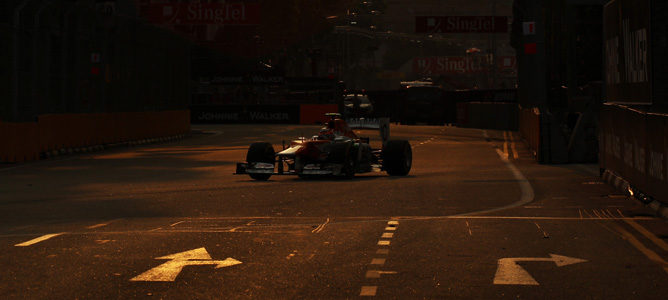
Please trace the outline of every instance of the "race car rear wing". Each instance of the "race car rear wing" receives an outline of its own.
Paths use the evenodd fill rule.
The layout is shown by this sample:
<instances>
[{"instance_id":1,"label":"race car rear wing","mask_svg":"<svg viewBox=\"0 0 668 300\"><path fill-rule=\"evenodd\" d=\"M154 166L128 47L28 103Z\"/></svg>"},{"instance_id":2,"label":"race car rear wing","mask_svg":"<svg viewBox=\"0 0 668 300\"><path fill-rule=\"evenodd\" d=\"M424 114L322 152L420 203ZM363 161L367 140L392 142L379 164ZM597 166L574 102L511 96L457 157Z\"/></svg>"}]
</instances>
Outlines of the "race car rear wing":
<instances>
[{"instance_id":1,"label":"race car rear wing","mask_svg":"<svg viewBox=\"0 0 668 300\"><path fill-rule=\"evenodd\" d=\"M390 118L350 118L345 121L351 129L378 129L381 138L383 143L389 140L390 136Z\"/></svg>"}]
</instances>

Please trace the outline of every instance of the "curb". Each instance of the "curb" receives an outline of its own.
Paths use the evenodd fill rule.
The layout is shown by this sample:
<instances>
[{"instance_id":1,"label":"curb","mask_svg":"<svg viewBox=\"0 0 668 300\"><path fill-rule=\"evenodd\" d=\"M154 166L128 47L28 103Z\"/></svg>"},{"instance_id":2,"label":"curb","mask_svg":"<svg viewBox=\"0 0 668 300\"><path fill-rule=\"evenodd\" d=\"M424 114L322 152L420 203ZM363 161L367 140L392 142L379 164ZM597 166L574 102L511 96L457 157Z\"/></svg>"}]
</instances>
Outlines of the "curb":
<instances>
[{"instance_id":1,"label":"curb","mask_svg":"<svg viewBox=\"0 0 668 300\"><path fill-rule=\"evenodd\" d=\"M653 210L657 216L662 218L668 220L668 206L654 199L650 196L635 188L627 181L610 170L606 169L601 176L604 182L605 182L627 195L637 200Z\"/></svg>"},{"instance_id":2,"label":"curb","mask_svg":"<svg viewBox=\"0 0 668 300\"><path fill-rule=\"evenodd\" d=\"M171 136L155 138L150 138L133 140L117 143L110 144L90 145L80 147L56 149L42 152L40 154L41 160L57 158L58 157L69 156L74 154L91 153L102 151L106 149L122 147L133 147L157 143L163 143L177 141L191 136L190 132L185 134L180 134Z\"/></svg>"}]
</instances>

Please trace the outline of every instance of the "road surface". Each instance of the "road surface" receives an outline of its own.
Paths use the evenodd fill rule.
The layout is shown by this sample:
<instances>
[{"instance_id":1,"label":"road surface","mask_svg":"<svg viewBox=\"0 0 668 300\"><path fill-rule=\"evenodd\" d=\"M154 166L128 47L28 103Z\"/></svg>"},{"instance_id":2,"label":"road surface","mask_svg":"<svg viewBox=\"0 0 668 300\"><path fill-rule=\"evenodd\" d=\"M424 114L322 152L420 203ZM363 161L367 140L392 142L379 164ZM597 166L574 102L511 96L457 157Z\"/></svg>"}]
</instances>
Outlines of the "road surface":
<instances>
[{"instance_id":1,"label":"road surface","mask_svg":"<svg viewBox=\"0 0 668 300\"><path fill-rule=\"evenodd\" d=\"M351 180L327 179L305 180L294 177L275 176L265 183L234 175L235 163L243 160L249 143L267 140L279 148L283 139L312 135L318 127L271 125L215 125L195 127L193 136L177 142L132 147L0 168L0 298L46 299L159 298L237 299L446 298L664 299L668 292L668 226L664 220L654 218L649 210L600 181L596 165L538 165L514 132L423 126L392 126L392 138L410 139L413 149L413 169L408 177L390 177L382 173L359 175ZM372 144L379 145L374 132L363 132L374 138Z\"/></svg>"}]
</instances>

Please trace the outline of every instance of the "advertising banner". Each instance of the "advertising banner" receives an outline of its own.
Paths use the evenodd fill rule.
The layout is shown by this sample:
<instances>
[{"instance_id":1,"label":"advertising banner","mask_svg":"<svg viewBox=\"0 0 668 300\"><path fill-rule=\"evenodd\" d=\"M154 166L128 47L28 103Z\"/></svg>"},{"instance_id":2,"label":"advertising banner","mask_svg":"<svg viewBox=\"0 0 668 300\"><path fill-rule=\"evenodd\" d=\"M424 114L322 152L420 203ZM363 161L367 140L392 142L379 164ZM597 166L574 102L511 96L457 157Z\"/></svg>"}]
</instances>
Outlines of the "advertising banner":
<instances>
[{"instance_id":1,"label":"advertising banner","mask_svg":"<svg viewBox=\"0 0 668 300\"><path fill-rule=\"evenodd\" d=\"M648 193L659 199L668 199L668 147L666 134L666 130L668 123L668 117L664 115L647 114L647 127L652 128L651 133L647 135L647 142L648 146L647 153L648 166L647 173L647 181Z\"/></svg>"},{"instance_id":2,"label":"advertising banner","mask_svg":"<svg viewBox=\"0 0 668 300\"><path fill-rule=\"evenodd\" d=\"M300 124L300 109L299 105L197 105L191 107L191 122L194 124L207 124L216 123L214 124L255 123L288 124Z\"/></svg>"},{"instance_id":3,"label":"advertising banner","mask_svg":"<svg viewBox=\"0 0 668 300\"><path fill-rule=\"evenodd\" d=\"M417 16L415 25L416 33L507 33L509 29L508 22L508 17L504 16Z\"/></svg>"},{"instance_id":4,"label":"advertising banner","mask_svg":"<svg viewBox=\"0 0 668 300\"><path fill-rule=\"evenodd\" d=\"M623 104L652 104L651 85L651 78L650 23L650 0L612 0L604 7L605 75L607 102Z\"/></svg>"},{"instance_id":5,"label":"advertising banner","mask_svg":"<svg viewBox=\"0 0 668 300\"><path fill-rule=\"evenodd\" d=\"M466 57L468 56L444 56L440 57L417 57L413 59L413 73L427 76L440 75L465 74L473 74L486 73L489 69L486 61L486 57L480 56ZM498 56L496 59L497 70L511 70L516 68L517 61L515 56Z\"/></svg>"},{"instance_id":6,"label":"advertising banner","mask_svg":"<svg viewBox=\"0 0 668 300\"><path fill-rule=\"evenodd\" d=\"M142 13L149 21L155 24L190 25L256 25L260 23L260 8L259 3L229 2L221 3L213 3L190 2L186 3L151 4L143 8Z\"/></svg>"}]
</instances>

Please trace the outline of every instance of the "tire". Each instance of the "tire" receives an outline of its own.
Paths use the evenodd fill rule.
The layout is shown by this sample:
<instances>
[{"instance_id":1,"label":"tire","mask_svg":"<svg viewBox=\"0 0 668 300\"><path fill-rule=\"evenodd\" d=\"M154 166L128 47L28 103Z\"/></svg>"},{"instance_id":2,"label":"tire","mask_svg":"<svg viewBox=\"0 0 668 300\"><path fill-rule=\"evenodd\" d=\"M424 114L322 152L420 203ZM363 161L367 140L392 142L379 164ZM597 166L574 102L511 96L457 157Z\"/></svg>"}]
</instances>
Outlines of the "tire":
<instances>
[{"instance_id":1,"label":"tire","mask_svg":"<svg viewBox=\"0 0 668 300\"><path fill-rule=\"evenodd\" d=\"M405 140L391 140L384 145L382 153L383 163L383 167L390 176L406 176L410 171L412 164L412 150L409 142Z\"/></svg>"},{"instance_id":2,"label":"tire","mask_svg":"<svg viewBox=\"0 0 668 300\"><path fill-rule=\"evenodd\" d=\"M262 142L251 144L248 150L246 160L249 163L255 163L259 162L266 163L275 164L275 152L272 145L270 143ZM257 180L264 181L268 180L271 176L271 174L249 174L250 178Z\"/></svg>"},{"instance_id":3,"label":"tire","mask_svg":"<svg viewBox=\"0 0 668 300\"><path fill-rule=\"evenodd\" d=\"M354 178L355 174L356 165L355 160L355 156L353 152L354 151L351 151L345 160L343 165L341 178L346 179L350 179Z\"/></svg>"}]
</instances>

